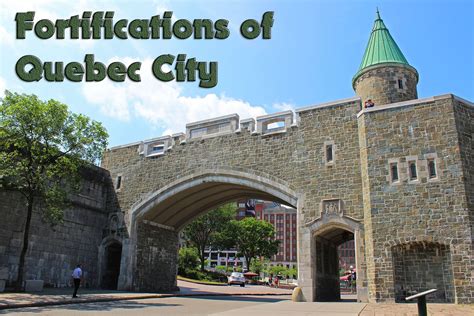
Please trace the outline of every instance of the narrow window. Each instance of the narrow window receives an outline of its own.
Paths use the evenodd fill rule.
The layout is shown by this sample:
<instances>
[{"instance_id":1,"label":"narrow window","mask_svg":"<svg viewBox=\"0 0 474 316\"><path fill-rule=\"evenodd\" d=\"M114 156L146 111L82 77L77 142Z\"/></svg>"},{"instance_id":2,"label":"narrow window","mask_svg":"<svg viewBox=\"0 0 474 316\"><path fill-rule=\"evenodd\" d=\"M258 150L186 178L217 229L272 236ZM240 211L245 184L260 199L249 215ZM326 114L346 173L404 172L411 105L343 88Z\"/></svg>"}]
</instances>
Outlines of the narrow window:
<instances>
[{"instance_id":1,"label":"narrow window","mask_svg":"<svg viewBox=\"0 0 474 316\"><path fill-rule=\"evenodd\" d=\"M117 190L121 188L122 176L117 176L116 187Z\"/></svg>"},{"instance_id":2,"label":"narrow window","mask_svg":"<svg viewBox=\"0 0 474 316\"><path fill-rule=\"evenodd\" d=\"M399 89L403 89L403 81L399 79L398 82L398 87Z\"/></svg>"},{"instance_id":3,"label":"narrow window","mask_svg":"<svg viewBox=\"0 0 474 316\"><path fill-rule=\"evenodd\" d=\"M395 182L399 181L398 164L399 163L391 163L390 166L391 181L394 182Z\"/></svg>"},{"instance_id":4,"label":"narrow window","mask_svg":"<svg viewBox=\"0 0 474 316\"><path fill-rule=\"evenodd\" d=\"M411 161L410 163L409 161L409 176L410 180L416 180L417 178L417 170L416 163L415 161Z\"/></svg>"},{"instance_id":5,"label":"narrow window","mask_svg":"<svg viewBox=\"0 0 474 316\"><path fill-rule=\"evenodd\" d=\"M152 147L152 151L153 153L157 153L164 152L164 144L158 144L160 145L155 145Z\"/></svg>"},{"instance_id":6,"label":"narrow window","mask_svg":"<svg viewBox=\"0 0 474 316\"><path fill-rule=\"evenodd\" d=\"M331 145L326 145L326 162L332 162L333 160L333 146Z\"/></svg>"},{"instance_id":7,"label":"narrow window","mask_svg":"<svg viewBox=\"0 0 474 316\"><path fill-rule=\"evenodd\" d=\"M436 167L435 160L433 159L428 159L428 173L429 179L433 179L437 177Z\"/></svg>"}]
</instances>

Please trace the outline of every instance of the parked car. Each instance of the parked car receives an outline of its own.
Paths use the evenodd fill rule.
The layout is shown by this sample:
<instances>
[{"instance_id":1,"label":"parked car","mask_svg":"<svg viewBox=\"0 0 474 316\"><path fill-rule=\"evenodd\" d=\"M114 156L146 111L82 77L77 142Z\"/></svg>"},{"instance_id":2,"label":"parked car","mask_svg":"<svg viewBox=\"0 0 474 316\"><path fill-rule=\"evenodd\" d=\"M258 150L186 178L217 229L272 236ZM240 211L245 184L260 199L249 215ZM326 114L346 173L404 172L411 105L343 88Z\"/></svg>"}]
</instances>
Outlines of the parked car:
<instances>
[{"instance_id":1,"label":"parked car","mask_svg":"<svg viewBox=\"0 0 474 316\"><path fill-rule=\"evenodd\" d=\"M242 287L245 287L245 278L243 273L237 272L232 272L230 276L228 278L228 285L238 284L239 285Z\"/></svg>"}]
</instances>

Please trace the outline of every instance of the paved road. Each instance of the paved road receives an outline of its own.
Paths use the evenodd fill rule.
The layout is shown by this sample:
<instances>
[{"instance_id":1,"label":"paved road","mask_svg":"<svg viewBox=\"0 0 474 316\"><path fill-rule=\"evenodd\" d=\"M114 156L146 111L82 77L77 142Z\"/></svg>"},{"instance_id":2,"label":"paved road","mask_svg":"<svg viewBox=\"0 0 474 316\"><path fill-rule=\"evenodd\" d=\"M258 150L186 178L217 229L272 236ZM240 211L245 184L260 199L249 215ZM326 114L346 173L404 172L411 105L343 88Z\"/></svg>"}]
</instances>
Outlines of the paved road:
<instances>
[{"instance_id":1,"label":"paved road","mask_svg":"<svg viewBox=\"0 0 474 316\"><path fill-rule=\"evenodd\" d=\"M145 297L152 298L158 298L165 295L153 293L144 293L128 292L80 289L78 299L71 299L72 288L61 288L59 289L46 289L42 292L32 293L0 293L0 309L20 304L24 306L39 303L46 303L49 305L53 305L57 303L73 303L112 299L110 300L125 299L137 299ZM168 293L167 296L196 295L265 295L269 294L278 295L291 295L291 290L278 289L262 286L247 286L243 288L239 286L213 286L191 283L183 281L177 281L180 288L180 292Z\"/></svg>"},{"instance_id":2,"label":"paved road","mask_svg":"<svg viewBox=\"0 0 474 316\"><path fill-rule=\"evenodd\" d=\"M74 315L84 316L95 315L188 315L211 315L216 316L231 315L248 316L252 315L267 316L300 315L340 315L344 316L357 315L366 304L356 303L323 303L316 305L312 303L294 303L290 301L288 296L263 296L209 297L203 296L201 297L173 297L153 299L123 301L96 303L86 303L62 306L55 306L9 310L7 315L18 316L49 315L53 316ZM0 315L8 312L0 310Z\"/></svg>"}]
</instances>

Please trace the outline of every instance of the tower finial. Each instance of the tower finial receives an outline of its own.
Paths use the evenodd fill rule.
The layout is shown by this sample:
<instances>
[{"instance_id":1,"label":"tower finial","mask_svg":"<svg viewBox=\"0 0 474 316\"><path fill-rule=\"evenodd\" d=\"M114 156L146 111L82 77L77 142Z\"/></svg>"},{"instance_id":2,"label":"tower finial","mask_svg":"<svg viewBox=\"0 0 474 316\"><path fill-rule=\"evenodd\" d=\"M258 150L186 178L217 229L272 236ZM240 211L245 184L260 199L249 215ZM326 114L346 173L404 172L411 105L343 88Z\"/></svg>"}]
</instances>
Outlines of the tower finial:
<instances>
[{"instance_id":1,"label":"tower finial","mask_svg":"<svg viewBox=\"0 0 474 316\"><path fill-rule=\"evenodd\" d=\"M376 20L381 20L381 19L378 7L376 7Z\"/></svg>"}]
</instances>

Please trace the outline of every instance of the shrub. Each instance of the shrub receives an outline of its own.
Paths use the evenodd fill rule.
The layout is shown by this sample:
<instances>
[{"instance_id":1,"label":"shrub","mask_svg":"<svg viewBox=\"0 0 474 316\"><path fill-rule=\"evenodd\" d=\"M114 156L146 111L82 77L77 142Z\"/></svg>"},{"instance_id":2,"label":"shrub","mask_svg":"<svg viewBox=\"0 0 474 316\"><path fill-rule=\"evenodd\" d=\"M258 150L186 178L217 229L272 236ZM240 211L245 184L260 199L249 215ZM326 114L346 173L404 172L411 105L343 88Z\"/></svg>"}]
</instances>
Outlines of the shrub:
<instances>
[{"instance_id":1,"label":"shrub","mask_svg":"<svg viewBox=\"0 0 474 316\"><path fill-rule=\"evenodd\" d=\"M188 247L184 247L179 250L178 261L178 272L179 274L184 276L188 272L186 271L191 271L197 267L199 263L199 258L198 251L196 248Z\"/></svg>"}]
</instances>

